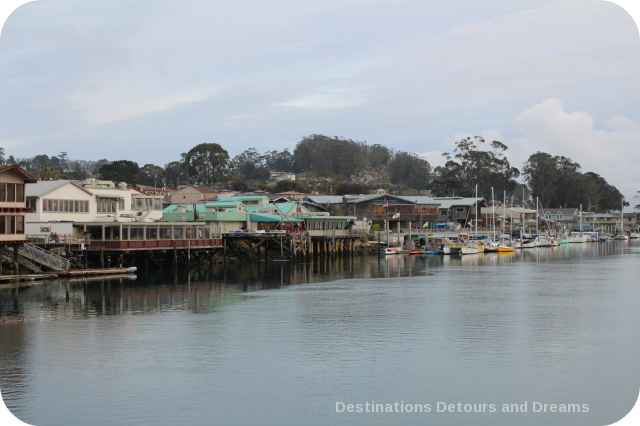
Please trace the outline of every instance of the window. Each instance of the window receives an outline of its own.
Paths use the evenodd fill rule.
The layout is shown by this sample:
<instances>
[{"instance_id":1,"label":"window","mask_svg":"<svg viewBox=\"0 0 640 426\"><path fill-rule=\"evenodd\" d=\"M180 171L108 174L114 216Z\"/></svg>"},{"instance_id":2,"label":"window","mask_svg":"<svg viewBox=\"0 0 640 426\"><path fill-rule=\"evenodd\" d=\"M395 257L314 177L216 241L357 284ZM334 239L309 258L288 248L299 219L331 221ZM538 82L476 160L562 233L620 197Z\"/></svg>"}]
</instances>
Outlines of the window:
<instances>
[{"instance_id":1,"label":"window","mask_svg":"<svg viewBox=\"0 0 640 426\"><path fill-rule=\"evenodd\" d=\"M140 240L144 239L143 228L141 227L131 227L130 229L129 227L130 236L130 240Z\"/></svg>"},{"instance_id":2,"label":"window","mask_svg":"<svg viewBox=\"0 0 640 426\"><path fill-rule=\"evenodd\" d=\"M24 188L25 188L24 184L16 184L16 201L19 202L24 202L25 200L25 193Z\"/></svg>"},{"instance_id":3,"label":"window","mask_svg":"<svg viewBox=\"0 0 640 426\"><path fill-rule=\"evenodd\" d=\"M0 215L0 234L6 234L6 220L7 216L4 216Z\"/></svg>"},{"instance_id":4,"label":"window","mask_svg":"<svg viewBox=\"0 0 640 426\"><path fill-rule=\"evenodd\" d=\"M6 201L9 202L15 202L16 200L16 184L12 183L8 183L7 185L6 183Z\"/></svg>"},{"instance_id":5,"label":"window","mask_svg":"<svg viewBox=\"0 0 640 426\"><path fill-rule=\"evenodd\" d=\"M4 183L0 183L0 202L6 201L5 200L6 194L6 184Z\"/></svg>"}]
</instances>

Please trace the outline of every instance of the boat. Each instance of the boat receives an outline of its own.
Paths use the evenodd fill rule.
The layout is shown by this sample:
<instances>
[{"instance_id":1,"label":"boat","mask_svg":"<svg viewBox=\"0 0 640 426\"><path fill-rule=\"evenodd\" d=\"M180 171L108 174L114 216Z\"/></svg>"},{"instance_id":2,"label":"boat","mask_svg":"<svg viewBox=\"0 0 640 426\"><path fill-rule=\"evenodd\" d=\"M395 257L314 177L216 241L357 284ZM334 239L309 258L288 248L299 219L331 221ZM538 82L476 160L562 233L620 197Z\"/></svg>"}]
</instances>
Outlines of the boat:
<instances>
[{"instance_id":1,"label":"boat","mask_svg":"<svg viewBox=\"0 0 640 426\"><path fill-rule=\"evenodd\" d=\"M398 247L389 247L384 249L385 255L392 255L404 253L404 252L405 251Z\"/></svg>"},{"instance_id":2,"label":"boat","mask_svg":"<svg viewBox=\"0 0 640 426\"><path fill-rule=\"evenodd\" d=\"M630 238L628 239L640 239L640 233L636 232L631 232L633 233L630 233L628 237Z\"/></svg>"},{"instance_id":3,"label":"boat","mask_svg":"<svg viewBox=\"0 0 640 426\"><path fill-rule=\"evenodd\" d=\"M487 252L496 252L498 251L499 243L491 241L490 242L486 242L484 245L484 251Z\"/></svg>"},{"instance_id":4,"label":"boat","mask_svg":"<svg viewBox=\"0 0 640 426\"><path fill-rule=\"evenodd\" d=\"M536 240L534 239L524 239L515 243L515 248L523 249L526 248L535 248L536 246Z\"/></svg>"},{"instance_id":5,"label":"boat","mask_svg":"<svg viewBox=\"0 0 640 426\"><path fill-rule=\"evenodd\" d=\"M424 250L420 252L421 256L430 256L436 255L440 254L436 251Z\"/></svg>"},{"instance_id":6,"label":"boat","mask_svg":"<svg viewBox=\"0 0 640 426\"><path fill-rule=\"evenodd\" d=\"M629 238L626 234L622 233L621 233L614 236L613 239L618 240L628 240Z\"/></svg>"},{"instance_id":7,"label":"boat","mask_svg":"<svg viewBox=\"0 0 640 426\"><path fill-rule=\"evenodd\" d=\"M581 233L575 233L577 234L572 234L569 238L569 243L583 243L587 241L586 236Z\"/></svg>"},{"instance_id":8,"label":"boat","mask_svg":"<svg viewBox=\"0 0 640 426\"><path fill-rule=\"evenodd\" d=\"M509 252L514 252L516 248L504 245L500 245L497 247L497 251L500 253Z\"/></svg>"},{"instance_id":9,"label":"boat","mask_svg":"<svg viewBox=\"0 0 640 426\"><path fill-rule=\"evenodd\" d=\"M418 255L422 253L422 251L420 250L411 250L407 252L410 255Z\"/></svg>"},{"instance_id":10,"label":"boat","mask_svg":"<svg viewBox=\"0 0 640 426\"><path fill-rule=\"evenodd\" d=\"M478 246L474 243L467 243L466 245L461 247L459 252L461 255L470 254L478 254L479 250Z\"/></svg>"}]
</instances>

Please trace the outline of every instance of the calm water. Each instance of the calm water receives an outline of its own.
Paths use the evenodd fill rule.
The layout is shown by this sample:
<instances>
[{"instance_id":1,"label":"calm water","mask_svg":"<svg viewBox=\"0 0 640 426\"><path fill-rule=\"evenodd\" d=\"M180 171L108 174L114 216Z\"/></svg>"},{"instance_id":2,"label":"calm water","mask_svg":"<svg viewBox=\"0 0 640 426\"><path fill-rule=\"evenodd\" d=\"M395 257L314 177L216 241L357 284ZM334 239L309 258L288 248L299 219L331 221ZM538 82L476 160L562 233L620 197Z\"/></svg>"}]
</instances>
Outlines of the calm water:
<instances>
[{"instance_id":1,"label":"calm water","mask_svg":"<svg viewBox=\"0 0 640 426\"><path fill-rule=\"evenodd\" d=\"M0 287L0 387L5 404L20 420L37 425L175 425L268 425L509 424L606 425L623 417L635 403L640 385L640 244L634 241L562 246L552 249L531 249L512 254L489 253L462 257L361 257L323 260L302 264L274 262L186 271L139 271L136 280L60 281L19 288ZM581 413L533 412L538 404L580 404ZM404 412L347 413L347 404L360 404L365 412L368 404ZM503 403L526 408L526 412L502 413ZM462 412L438 412L446 405L460 402ZM465 408L480 409L483 403L486 412L464 413ZM405 412L418 406L431 412Z\"/></svg>"}]
</instances>

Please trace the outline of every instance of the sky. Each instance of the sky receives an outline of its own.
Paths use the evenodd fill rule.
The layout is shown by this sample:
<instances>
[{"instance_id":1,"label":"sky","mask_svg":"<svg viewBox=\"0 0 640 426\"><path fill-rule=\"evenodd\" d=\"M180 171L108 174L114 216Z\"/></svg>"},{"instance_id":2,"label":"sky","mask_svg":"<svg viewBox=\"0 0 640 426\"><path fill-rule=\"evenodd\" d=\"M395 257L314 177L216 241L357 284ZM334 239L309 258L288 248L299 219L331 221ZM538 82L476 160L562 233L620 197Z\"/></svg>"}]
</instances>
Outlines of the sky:
<instances>
[{"instance_id":1,"label":"sky","mask_svg":"<svg viewBox=\"0 0 640 426\"><path fill-rule=\"evenodd\" d=\"M617 186L632 205L640 202L632 198L640 188L640 107L640 40L637 24L627 10L611 2L595 0L469 0L462 2L431 0L213 1L117 0L89 2L85 0L43 0L26 3L11 13L0 32L0 147L16 158L66 151L71 160L127 160L164 166L197 144L216 142L234 156L251 147L261 152L295 148L296 143L311 133L342 137L420 154L434 166L445 163L441 153L453 151L455 141L474 134L505 143L511 164L518 168L536 151L565 156Z\"/></svg>"}]
</instances>

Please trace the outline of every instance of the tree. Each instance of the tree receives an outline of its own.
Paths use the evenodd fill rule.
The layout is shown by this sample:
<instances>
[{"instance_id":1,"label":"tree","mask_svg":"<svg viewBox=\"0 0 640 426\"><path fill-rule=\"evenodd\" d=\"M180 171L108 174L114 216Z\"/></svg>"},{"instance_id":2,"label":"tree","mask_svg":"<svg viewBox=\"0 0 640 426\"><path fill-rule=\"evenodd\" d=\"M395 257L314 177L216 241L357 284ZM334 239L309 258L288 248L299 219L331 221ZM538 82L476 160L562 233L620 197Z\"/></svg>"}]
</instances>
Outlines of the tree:
<instances>
[{"instance_id":1,"label":"tree","mask_svg":"<svg viewBox=\"0 0 640 426\"><path fill-rule=\"evenodd\" d=\"M359 172L366 166L366 158L361 147L362 144L346 139L336 137L332 138L327 136L315 134L304 138L297 144L293 154L295 162L296 171L301 172L312 170L321 171L327 171L349 177L351 176L356 177Z\"/></svg>"},{"instance_id":2,"label":"tree","mask_svg":"<svg viewBox=\"0 0 640 426\"><path fill-rule=\"evenodd\" d=\"M262 165L268 169L274 171L290 172L288 173L295 172L294 157L288 150L287 148L282 151L278 151L276 150L267 152L263 157Z\"/></svg>"},{"instance_id":3,"label":"tree","mask_svg":"<svg viewBox=\"0 0 640 426\"><path fill-rule=\"evenodd\" d=\"M219 144L213 143L204 143L196 146L186 153L182 154L184 164L189 174L197 183L212 187L226 180L230 170L229 157L228 152L222 148Z\"/></svg>"},{"instance_id":4,"label":"tree","mask_svg":"<svg viewBox=\"0 0 640 426\"><path fill-rule=\"evenodd\" d=\"M140 170L139 177L138 175L137 183L142 185L149 186L153 186L162 185L163 181L164 181L165 169L159 166L152 164L145 164Z\"/></svg>"},{"instance_id":5,"label":"tree","mask_svg":"<svg viewBox=\"0 0 640 426\"><path fill-rule=\"evenodd\" d=\"M288 180L281 180L275 183L274 190L279 193L282 192L296 191L298 186L297 182Z\"/></svg>"},{"instance_id":6,"label":"tree","mask_svg":"<svg viewBox=\"0 0 640 426\"><path fill-rule=\"evenodd\" d=\"M188 173L182 162L178 161L174 161L165 165L164 170L164 185L168 187L177 189L182 184L187 184L189 179Z\"/></svg>"},{"instance_id":7,"label":"tree","mask_svg":"<svg viewBox=\"0 0 640 426\"><path fill-rule=\"evenodd\" d=\"M350 182L352 183L342 183L337 186L335 190L335 195L356 194L368 194L369 192L365 187L358 183Z\"/></svg>"},{"instance_id":8,"label":"tree","mask_svg":"<svg viewBox=\"0 0 640 426\"><path fill-rule=\"evenodd\" d=\"M251 178L254 171L256 169L264 166L264 156L260 155L254 148L250 148L233 158L231 164L234 172L243 178Z\"/></svg>"},{"instance_id":9,"label":"tree","mask_svg":"<svg viewBox=\"0 0 640 426\"><path fill-rule=\"evenodd\" d=\"M118 160L106 165L104 165L99 169L98 173L101 179L110 180L117 183L120 182L124 182L130 185L136 185L140 170L138 163L127 160Z\"/></svg>"},{"instance_id":10,"label":"tree","mask_svg":"<svg viewBox=\"0 0 640 426\"><path fill-rule=\"evenodd\" d=\"M53 167L49 166L46 166L39 169L36 173L39 180L48 181L57 180L61 178L60 171Z\"/></svg>"},{"instance_id":11,"label":"tree","mask_svg":"<svg viewBox=\"0 0 640 426\"><path fill-rule=\"evenodd\" d=\"M415 154L411 154L406 152L397 152L389 162L389 170L391 182L395 184L403 184L416 189L426 189L429 184L431 175L431 165L424 159Z\"/></svg>"},{"instance_id":12,"label":"tree","mask_svg":"<svg viewBox=\"0 0 640 426\"><path fill-rule=\"evenodd\" d=\"M485 140L479 136L465 138L457 142L453 159L449 153L442 154L448 159L440 173L437 184L442 191L451 192L454 188L460 190L456 195L471 197L475 195L475 189L477 184L479 197L490 198L491 188L499 193L505 191L512 193L516 185L515 178L519 177L520 171L516 168L511 166L503 153L509 148L499 141L493 141L490 145L491 151L480 150L480 144L484 144ZM450 188L446 183L451 183Z\"/></svg>"},{"instance_id":13,"label":"tree","mask_svg":"<svg viewBox=\"0 0 640 426\"><path fill-rule=\"evenodd\" d=\"M525 181L532 192L533 196L538 198L540 203L543 208L549 207L556 196L557 186L555 182L557 178L558 171L557 164L557 160L549 154L541 152L537 152L529 157L523 168L523 175Z\"/></svg>"},{"instance_id":14,"label":"tree","mask_svg":"<svg viewBox=\"0 0 640 426\"><path fill-rule=\"evenodd\" d=\"M230 185L232 190L237 191L245 192L249 191L249 185L245 181L237 179L238 180L233 180Z\"/></svg>"}]
</instances>

